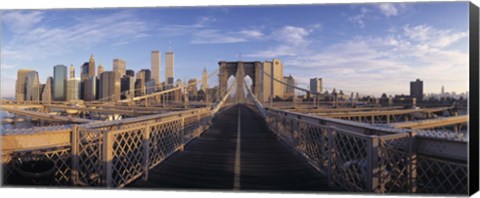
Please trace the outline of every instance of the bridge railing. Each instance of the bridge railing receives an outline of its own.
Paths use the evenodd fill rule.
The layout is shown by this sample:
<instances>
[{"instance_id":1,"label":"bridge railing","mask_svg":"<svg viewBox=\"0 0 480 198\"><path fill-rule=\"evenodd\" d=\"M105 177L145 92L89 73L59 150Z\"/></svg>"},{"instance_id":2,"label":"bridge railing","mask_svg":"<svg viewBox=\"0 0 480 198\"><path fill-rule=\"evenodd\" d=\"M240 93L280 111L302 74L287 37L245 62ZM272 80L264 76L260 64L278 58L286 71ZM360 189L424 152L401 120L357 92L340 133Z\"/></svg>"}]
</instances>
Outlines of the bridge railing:
<instances>
[{"instance_id":1,"label":"bridge railing","mask_svg":"<svg viewBox=\"0 0 480 198\"><path fill-rule=\"evenodd\" d=\"M443 139L444 143L440 143L440 139L430 138L411 130L404 130L388 129L381 132L382 128L353 123L342 125L343 121L339 121L298 114L279 110L267 109L265 118L268 125L275 134L307 159L317 169L329 177L329 184L340 186L349 191L355 191L385 193L390 192L400 193L411 192L461 194L467 193L468 176L466 160L451 159L448 155L442 156L431 151L433 147L443 147L447 141L450 146L456 146L455 151L465 145ZM433 144L426 148L425 144Z\"/></svg>"},{"instance_id":2,"label":"bridge railing","mask_svg":"<svg viewBox=\"0 0 480 198\"><path fill-rule=\"evenodd\" d=\"M101 186L121 187L142 176L146 176L148 170L161 162L167 157L178 150L182 150L184 145L199 135L208 128L213 115L210 109L198 109L157 116L146 116L121 122L117 121L106 122L101 124L93 124L75 125L71 127L46 127L39 129L17 130L18 133L10 133L2 135L2 160L4 181L16 184L16 180L13 176L17 177L21 173L20 167L24 161L53 161L52 179L47 183L33 183L45 185L66 185Z\"/></svg>"}]
</instances>

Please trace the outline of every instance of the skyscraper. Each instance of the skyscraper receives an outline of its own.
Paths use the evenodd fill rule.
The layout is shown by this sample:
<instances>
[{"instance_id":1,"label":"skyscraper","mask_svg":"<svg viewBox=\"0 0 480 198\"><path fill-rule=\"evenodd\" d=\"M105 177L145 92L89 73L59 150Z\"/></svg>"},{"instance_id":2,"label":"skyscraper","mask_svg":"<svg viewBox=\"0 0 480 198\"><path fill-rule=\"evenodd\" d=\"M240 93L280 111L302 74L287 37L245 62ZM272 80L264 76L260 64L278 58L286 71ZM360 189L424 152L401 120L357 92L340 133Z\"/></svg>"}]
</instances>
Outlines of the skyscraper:
<instances>
[{"instance_id":1,"label":"skyscraper","mask_svg":"<svg viewBox=\"0 0 480 198\"><path fill-rule=\"evenodd\" d=\"M165 79L167 83L167 86L173 86L174 84L174 53L170 51L168 52L166 52L165 57L166 66L165 73Z\"/></svg>"},{"instance_id":2,"label":"skyscraper","mask_svg":"<svg viewBox=\"0 0 480 198\"><path fill-rule=\"evenodd\" d=\"M57 101L63 101L66 99L65 86L65 81L67 78L67 67L64 65L56 65L55 67L54 65L53 84L53 99Z\"/></svg>"},{"instance_id":3,"label":"skyscraper","mask_svg":"<svg viewBox=\"0 0 480 198\"><path fill-rule=\"evenodd\" d=\"M97 74L99 78L100 74L104 72L104 68L101 64L98 66L98 69Z\"/></svg>"},{"instance_id":4,"label":"skyscraper","mask_svg":"<svg viewBox=\"0 0 480 198\"><path fill-rule=\"evenodd\" d=\"M143 69L139 71L142 72L143 72L145 82L152 80L152 75L150 70L148 69Z\"/></svg>"},{"instance_id":5,"label":"skyscraper","mask_svg":"<svg viewBox=\"0 0 480 198\"><path fill-rule=\"evenodd\" d=\"M208 88L208 74L206 68L204 68L202 75L202 81L201 90L205 91L204 92L205 94Z\"/></svg>"},{"instance_id":6,"label":"skyscraper","mask_svg":"<svg viewBox=\"0 0 480 198\"><path fill-rule=\"evenodd\" d=\"M100 97L98 98L105 100L109 100L114 101L119 99L120 97L120 82L116 83L116 79L114 79L118 76L116 72L112 71L104 71L100 76ZM118 91L117 88L117 84L118 86Z\"/></svg>"},{"instance_id":7,"label":"skyscraper","mask_svg":"<svg viewBox=\"0 0 480 198\"><path fill-rule=\"evenodd\" d=\"M271 61L265 61L262 66L264 75L262 76L263 82L263 101L269 101L271 93L271 77L272 77L278 80L283 80L283 65L279 59L274 59ZM274 80L273 85L273 98L278 97L283 98L284 90L284 85ZM271 75L271 72L273 66L273 75Z\"/></svg>"},{"instance_id":8,"label":"skyscraper","mask_svg":"<svg viewBox=\"0 0 480 198\"><path fill-rule=\"evenodd\" d=\"M66 95L66 101L75 101L79 100L80 94L80 79L78 78L68 78L66 81L66 91L65 89Z\"/></svg>"},{"instance_id":9,"label":"skyscraper","mask_svg":"<svg viewBox=\"0 0 480 198\"><path fill-rule=\"evenodd\" d=\"M160 74L160 61L161 63L160 56L160 52L156 50L155 50L151 52L151 66L152 78L155 80L157 88L161 83Z\"/></svg>"},{"instance_id":10,"label":"skyscraper","mask_svg":"<svg viewBox=\"0 0 480 198\"><path fill-rule=\"evenodd\" d=\"M126 76L129 76L134 77L135 76L135 72L132 70L126 70Z\"/></svg>"},{"instance_id":11,"label":"skyscraper","mask_svg":"<svg viewBox=\"0 0 480 198\"><path fill-rule=\"evenodd\" d=\"M89 59L88 68L89 66L88 70L89 78L93 76L95 76L95 62L93 54L92 53Z\"/></svg>"},{"instance_id":12,"label":"skyscraper","mask_svg":"<svg viewBox=\"0 0 480 198\"><path fill-rule=\"evenodd\" d=\"M144 72L140 72L142 71L138 72L136 76L135 87L135 96L143 96L145 93L145 81Z\"/></svg>"},{"instance_id":13,"label":"skyscraper","mask_svg":"<svg viewBox=\"0 0 480 198\"><path fill-rule=\"evenodd\" d=\"M52 77L48 77L46 82L44 86L43 87L41 94L41 100L44 102L51 102L52 100L52 85L53 79Z\"/></svg>"},{"instance_id":14,"label":"skyscraper","mask_svg":"<svg viewBox=\"0 0 480 198\"><path fill-rule=\"evenodd\" d=\"M75 69L73 64L71 64L70 69L70 73L69 78L75 78Z\"/></svg>"},{"instance_id":15,"label":"skyscraper","mask_svg":"<svg viewBox=\"0 0 480 198\"><path fill-rule=\"evenodd\" d=\"M89 62L84 62L81 67L81 72L80 79L83 83L83 81L89 78L91 71L88 70L90 69Z\"/></svg>"},{"instance_id":16,"label":"skyscraper","mask_svg":"<svg viewBox=\"0 0 480 198\"><path fill-rule=\"evenodd\" d=\"M133 76L127 75L121 78L121 99L133 98L134 94L135 86L135 79ZM127 72L128 74L128 69Z\"/></svg>"},{"instance_id":17,"label":"skyscraper","mask_svg":"<svg viewBox=\"0 0 480 198\"><path fill-rule=\"evenodd\" d=\"M118 58L113 60L113 71L118 73L120 75L118 76L121 77L124 76L126 73L126 64L124 60L120 59L119 60ZM120 79L119 77L119 79L120 81Z\"/></svg>"},{"instance_id":18,"label":"skyscraper","mask_svg":"<svg viewBox=\"0 0 480 198\"><path fill-rule=\"evenodd\" d=\"M38 72L34 71L29 71L26 77L25 90L25 100L30 101L39 101L40 99L40 84L38 74Z\"/></svg>"},{"instance_id":19,"label":"skyscraper","mask_svg":"<svg viewBox=\"0 0 480 198\"><path fill-rule=\"evenodd\" d=\"M322 78L311 78L310 81L310 91L313 92L322 93L323 91L323 83Z\"/></svg>"},{"instance_id":20,"label":"skyscraper","mask_svg":"<svg viewBox=\"0 0 480 198\"><path fill-rule=\"evenodd\" d=\"M410 84L410 95L412 98L416 98L416 102L424 100L423 99L423 81L422 81L419 79L415 80L417 81L411 81Z\"/></svg>"},{"instance_id":21,"label":"skyscraper","mask_svg":"<svg viewBox=\"0 0 480 198\"><path fill-rule=\"evenodd\" d=\"M17 72L16 91L16 100L19 101L24 101L25 99L25 92L26 80L28 73L32 71L32 70L23 69L19 69Z\"/></svg>"},{"instance_id":22,"label":"skyscraper","mask_svg":"<svg viewBox=\"0 0 480 198\"><path fill-rule=\"evenodd\" d=\"M82 83L84 87L83 86L84 92L83 100L88 101L92 101L96 99L97 90L95 89L97 88L96 84L97 78L96 76L91 76L93 77L90 77Z\"/></svg>"}]
</instances>

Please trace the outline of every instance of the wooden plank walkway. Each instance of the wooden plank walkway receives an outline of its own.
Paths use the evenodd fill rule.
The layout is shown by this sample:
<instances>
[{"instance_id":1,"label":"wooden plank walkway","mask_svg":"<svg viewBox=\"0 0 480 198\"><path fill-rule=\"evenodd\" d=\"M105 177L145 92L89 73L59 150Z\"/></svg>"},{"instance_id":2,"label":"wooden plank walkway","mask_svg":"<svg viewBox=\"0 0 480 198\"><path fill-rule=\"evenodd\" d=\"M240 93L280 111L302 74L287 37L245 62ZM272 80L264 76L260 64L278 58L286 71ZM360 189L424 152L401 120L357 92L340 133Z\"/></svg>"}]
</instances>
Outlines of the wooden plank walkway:
<instances>
[{"instance_id":1,"label":"wooden plank walkway","mask_svg":"<svg viewBox=\"0 0 480 198\"><path fill-rule=\"evenodd\" d=\"M139 179L125 188L188 189L221 190L285 191L332 191L339 190L328 187L326 177L309 165L307 161L279 141L267 128L261 117L244 106L236 106L218 115L210 129L197 139L188 144L183 152L177 152L156 167L150 170L148 180Z\"/></svg>"}]
</instances>

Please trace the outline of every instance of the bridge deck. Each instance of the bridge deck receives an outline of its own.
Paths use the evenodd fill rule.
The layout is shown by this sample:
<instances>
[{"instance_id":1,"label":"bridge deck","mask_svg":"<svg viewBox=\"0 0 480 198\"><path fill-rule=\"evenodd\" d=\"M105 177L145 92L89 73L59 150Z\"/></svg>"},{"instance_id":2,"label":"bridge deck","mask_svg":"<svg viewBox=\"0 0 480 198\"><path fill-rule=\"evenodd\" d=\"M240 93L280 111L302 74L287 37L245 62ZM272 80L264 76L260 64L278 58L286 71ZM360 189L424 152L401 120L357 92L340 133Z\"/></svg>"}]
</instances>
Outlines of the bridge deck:
<instances>
[{"instance_id":1,"label":"bridge deck","mask_svg":"<svg viewBox=\"0 0 480 198\"><path fill-rule=\"evenodd\" d=\"M218 190L238 189L278 191L334 191L327 184L327 178L310 166L306 160L296 154L285 145L277 140L273 134L269 132L266 126L256 114L244 106L236 106L218 115L210 129L186 146L184 151L176 153L156 167L150 170L148 180L139 179L127 187L203 189ZM240 147L240 152L236 152L238 143ZM240 132L238 132L238 122L240 122Z\"/></svg>"}]
</instances>

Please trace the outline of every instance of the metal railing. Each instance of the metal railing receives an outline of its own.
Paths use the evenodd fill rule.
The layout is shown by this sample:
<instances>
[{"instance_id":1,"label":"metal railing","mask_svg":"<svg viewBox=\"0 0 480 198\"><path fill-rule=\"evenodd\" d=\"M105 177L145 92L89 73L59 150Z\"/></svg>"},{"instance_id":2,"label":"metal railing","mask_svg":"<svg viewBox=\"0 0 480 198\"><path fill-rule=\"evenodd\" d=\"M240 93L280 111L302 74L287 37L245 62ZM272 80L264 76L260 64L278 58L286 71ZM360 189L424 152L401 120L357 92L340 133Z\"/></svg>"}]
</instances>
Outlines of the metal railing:
<instances>
[{"instance_id":1,"label":"metal railing","mask_svg":"<svg viewBox=\"0 0 480 198\"><path fill-rule=\"evenodd\" d=\"M466 142L457 138L446 138L437 136L424 131L419 131L379 127L372 125L329 118L323 118L304 114L275 109L265 109L247 87L252 100L248 105L252 109L263 116L268 126L273 133L296 151L306 158L311 165L328 177L329 184L339 186L348 191L372 192L381 193L433 193L464 194L468 193L468 173L466 157L462 155L451 155L451 151L444 151L447 146L456 151L467 152Z\"/></svg>"},{"instance_id":2,"label":"metal railing","mask_svg":"<svg viewBox=\"0 0 480 198\"><path fill-rule=\"evenodd\" d=\"M69 185L92 186L122 187L141 177L148 179L148 170L159 164L169 156L177 151L183 150L184 145L198 136L208 128L215 113L223 106L224 101L211 108L201 108L155 115L150 115L120 120L69 126L36 128L27 130L13 130L2 134L2 160L4 184L8 184L19 171L19 161L29 160L33 158L53 162L54 171L50 183L44 183L40 185Z\"/></svg>"}]
</instances>

